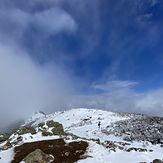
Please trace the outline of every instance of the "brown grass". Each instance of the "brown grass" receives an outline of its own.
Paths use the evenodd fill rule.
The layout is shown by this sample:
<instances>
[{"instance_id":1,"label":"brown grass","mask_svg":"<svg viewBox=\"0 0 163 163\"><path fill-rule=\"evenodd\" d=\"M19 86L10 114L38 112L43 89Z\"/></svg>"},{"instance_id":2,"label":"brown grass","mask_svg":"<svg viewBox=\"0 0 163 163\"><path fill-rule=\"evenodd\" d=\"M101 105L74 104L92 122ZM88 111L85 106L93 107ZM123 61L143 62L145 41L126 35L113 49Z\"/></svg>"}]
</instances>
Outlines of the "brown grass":
<instances>
[{"instance_id":1,"label":"brown grass","mask_svg":"<svg viewBox=\"0 0 163 163\"><path fill-rule=\"evenodd\" d=\"M20 146L15 147L15 156L11 163L18 163L24 159L28 154L36 150L37 149L41 149L44 153L53 155L55 159L54 162L57 163L73 163L77 161L83 157L81 156L85 153L87 146L88 148L88 143L83 141L73 142L72 142L68 144L67 145L63 139L55 139L53 140L48 140L40 141L36 142L26 143Z\"/></svg>"}]
</instances>

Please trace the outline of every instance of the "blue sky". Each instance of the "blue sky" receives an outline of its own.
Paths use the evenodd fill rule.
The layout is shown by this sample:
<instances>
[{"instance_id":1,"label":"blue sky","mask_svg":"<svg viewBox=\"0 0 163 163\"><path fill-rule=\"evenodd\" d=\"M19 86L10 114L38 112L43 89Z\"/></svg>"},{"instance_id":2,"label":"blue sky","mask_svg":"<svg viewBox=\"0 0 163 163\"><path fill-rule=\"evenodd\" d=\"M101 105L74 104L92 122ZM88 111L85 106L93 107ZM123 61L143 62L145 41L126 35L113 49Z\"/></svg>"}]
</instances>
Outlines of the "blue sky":
<instances>
[{"instance_id":1,"label":"blue sky","mask_svg":"<svg viewBox=\"0 0 163 163\"><path fill-rule=\"evenodd\" d=\"M137 1L128 1L126 0L121 2L111 1L110 2L103 0L104 1L72 2L64 2L59 4L61 12L66 12L75 23L69 31L61 31L58 33L52 33L47 36L41 36L43 31L39 30L37 26L32 25L23 33L23 45L29 52L32 57L39 60L40 63L51 61L57 62L57 64L62 64L70 70L74 76L86 80L90 84L102 78L106 78L102 81L107 80L128 80L135 81L139 83L134 89L137 91L147 91L158 88L162 86L162 31L163 22L162 21L162 1L150 1L145 2ZM46 12L50 7L43 4L39 4L34 6L35 12ZM74 6L80 5L79 9Z\"/></svg>"},{"instance_id":2,"label":"blue sky","mask_svg":"<svg viewBox=\"0 0 163 163\"><path fill-rule=\"evenodd\" d=\"M68 0L30 0L26 1L18 0L0 0L0 73L3 82L0 83L1 93L1 109L6 108L6 116L11 109L14 113L16 108L21 112L27 114L36 110L43 110L46 112L52 112L59 109L75 107L91 107L111 110L135 112L157 115L163 115L163 104L162 100L163 92L163 29L163 0L123 0L119 1L115 0ZM11 101L9 105L8 101Z\"/></svg>"}]
</instances>

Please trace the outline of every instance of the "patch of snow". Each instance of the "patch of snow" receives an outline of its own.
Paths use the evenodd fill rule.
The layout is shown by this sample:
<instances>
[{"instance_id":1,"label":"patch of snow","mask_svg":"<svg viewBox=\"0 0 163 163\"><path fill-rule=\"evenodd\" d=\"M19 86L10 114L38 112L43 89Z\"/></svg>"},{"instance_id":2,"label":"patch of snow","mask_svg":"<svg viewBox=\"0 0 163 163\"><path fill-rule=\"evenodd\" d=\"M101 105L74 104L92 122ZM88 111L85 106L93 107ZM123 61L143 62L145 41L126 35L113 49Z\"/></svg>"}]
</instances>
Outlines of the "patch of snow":
<instances>
[{"instance_id":1,"label":"patch of snow","mask_svg":"<svg viewBox=\"0 0 163 163\"><path fill-rule=\"evenodd\" d=\"M0 159L1 157L0 162L1 163L11 163L12 160L14 156L14 152L13 147L12 149L4 150L5 151L0 151Z\"/></svg>"}]
</instances>

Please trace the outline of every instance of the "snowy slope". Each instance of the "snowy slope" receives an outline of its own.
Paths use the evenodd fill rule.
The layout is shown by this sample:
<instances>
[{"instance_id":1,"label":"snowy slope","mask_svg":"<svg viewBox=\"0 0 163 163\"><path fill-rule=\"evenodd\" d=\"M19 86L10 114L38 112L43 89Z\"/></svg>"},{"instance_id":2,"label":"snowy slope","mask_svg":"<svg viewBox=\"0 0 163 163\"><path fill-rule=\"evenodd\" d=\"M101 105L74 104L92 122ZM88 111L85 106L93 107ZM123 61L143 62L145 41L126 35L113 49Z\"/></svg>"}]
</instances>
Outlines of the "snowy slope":
<instances>
[{"instance_id":1,"label":"snowy slope","mask_svg":"<svg viewBox=\"0 0 163 163\"><path fill-rule=\"evenodd\" d=\"M77 109L73 109L61 112L55 112L57 113L47 115L40 113L32 115L25 123L24 125L30 124L36 128L39 124L43 122L45 123L50 120L57 122L62 123L65 131L76 135L82 139L86 140L89 144L87 151L88 156L89 155L93 157L78 161L80 163L120 163L118 162L127 163L136 163L143 162L150 163L154 159L163 159L163 147L160 147L160 144L153 145L149 142L138 141L128 142L123 140L123 137L117 137L113 134L109 134L104 132L109 126L113 126L116 122L128 120L143 116L137 114L117 113L108 111L93 109L79 108ZM58 138L58 136L53 136L43 137L39 131L34 135L33 135L27 134L23 135L23 142L26 142ZM12 149L0 152L0 163L9 163L12 159L14 154ZM126 151L133 148L140 149L145 149L146 151L141 152L133 150L129 152ZM12 140L16 139L16 135L10 135ZM106 147L111 144L114 145L114 149ZM99 130L98 123L100 120L101 126ZM106 144L109 142L110 144ZM98 144L97 142L98 139Z\"/></svg>"}]
</instances>

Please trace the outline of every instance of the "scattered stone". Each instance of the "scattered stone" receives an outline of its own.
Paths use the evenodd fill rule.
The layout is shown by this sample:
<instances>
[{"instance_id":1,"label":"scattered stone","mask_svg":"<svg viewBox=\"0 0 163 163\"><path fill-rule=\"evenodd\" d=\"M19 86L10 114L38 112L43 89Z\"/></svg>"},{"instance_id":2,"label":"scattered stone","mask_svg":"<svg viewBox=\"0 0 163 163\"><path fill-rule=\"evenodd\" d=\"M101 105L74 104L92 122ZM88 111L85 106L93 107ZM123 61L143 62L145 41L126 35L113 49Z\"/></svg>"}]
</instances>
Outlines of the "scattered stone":
<instances>
[{"instance_id":1,"label":"scattered stone","mask_svg":"<svg viewBox=\"0 0 163 163\"><path fill-rule=\"evenodd\" d=\"M12 147L12 144L8 141L5 145L1 147L1 150L6 150Z\"/></svg>"},{"instance_id":2,"label":"scattered stone","mask_svg":"<svg viewBox=\"0 0 163 163\"><path fill-rule=\"evenodd\" d=\"M80 154L85 152L82 150L77 150L76 149L75 154Z\"/></svg>"},{"instance_id":3,"label":"scattered stone","mask_svg":"<svg viewBox=\"0 0 163 163\"><path fill-rule=\"evenodd\" d=\"M124 147L120 146L117 147L121 150L124 150Z\"/></svg>"},{"instance_id":4,"label":"scattered stone","mask_svg":"<svg viewBox=\"0 0 163 163\"><path fill-rule=\"evenodd\" d=\"M153 163L163 163L163 161L159 159L155 159L154 158Z\"/></svg>"},{"instance_id":5,"label":"scattered stone","mask_svg":"<svg viewBox=\"0 0 163 163\"><path fill-rule=\"evenodd\" d=\"M129 148L126 150L127 152L134 151L143 152L147 152L147 149L141 148L137 148L131 147L133 148Z\"/></svg>"},{"instance_id":6,"label":"scattered stone","mask_svg":"<svg viewBox=\"0 0 163 163\"><path fill-rule=\"evenodd\" d=\"M147 149L142 148L138 148L138 152L147 152Z\"/></svg>"},{"instance_id":7,"label":"scattered stone","mask_svg":"<svg viewBox=\"0 0 163 163\"><path fill-rule=\"evenodd\" d=\"M106 140L105 142L101 143L104 147L109 149L109 151L113 151L116 152L116 148L121 149L119 150L124 150L124 146L127 145L131 145L129 143L119 142L114 142Z\"/></svg>"},{"instance_id":8,"label":"scattered stone","mask_svg":"<svg viewBox=\"0 0 163 163\"><path fill-rule=\"evenodd\" d=\"M137 148L131 147L133 148L129 148L125 151L129 152L133 151L137 151Z\"/></svg>"},{"instance_id":9,"label":"scattered stone","mask_svg":"<svg viewBox=\"0 0 163 163\"><path fill-rule=\"evenodd\" d=\"M80 155L80 159L92 158L92 156L86 155Z\"/></svg>"},{"instance_id":10,"label":"scattered stone","mask_svg":"<svg viewBox=\"0 0 163 163\"><path fill-rule=\"evenodd\" d=\"M22 143L23 139L22 135L21 137L20 135L17 139L12 142L12 145L20 145L18 144Z\"/></svg>"},{"instance_id":11,"label":"scattered stone","mask_svg":"<svg viewBox=\"0 0 163 163\"><path fill-rule=\"evenodd\" d=\"M68 157L70 155L70 151L69 153L68 151L63 154Z\"/></svg>"},{"instance_id":12,"label":"scattered stone","mask_svg":"<svg viewBox=\"0 0 163 163\"><path fill-rule=\"evenodd\" d=\"M118 142L118 144L123 145L121 146L132 145L130 143L122 142Z\"/></svg>"},{"instance_id":13,"label":"scattered stone","mask_svg":"<svg viewBox=\"0 0 163 163\"><path fill-rule=\"evenodd\" d=\"M114 142L110 141L105 141L106 145L106 148L113 148L113 149L117 148L117 146Z\"/></svg>"}]
</instances>

